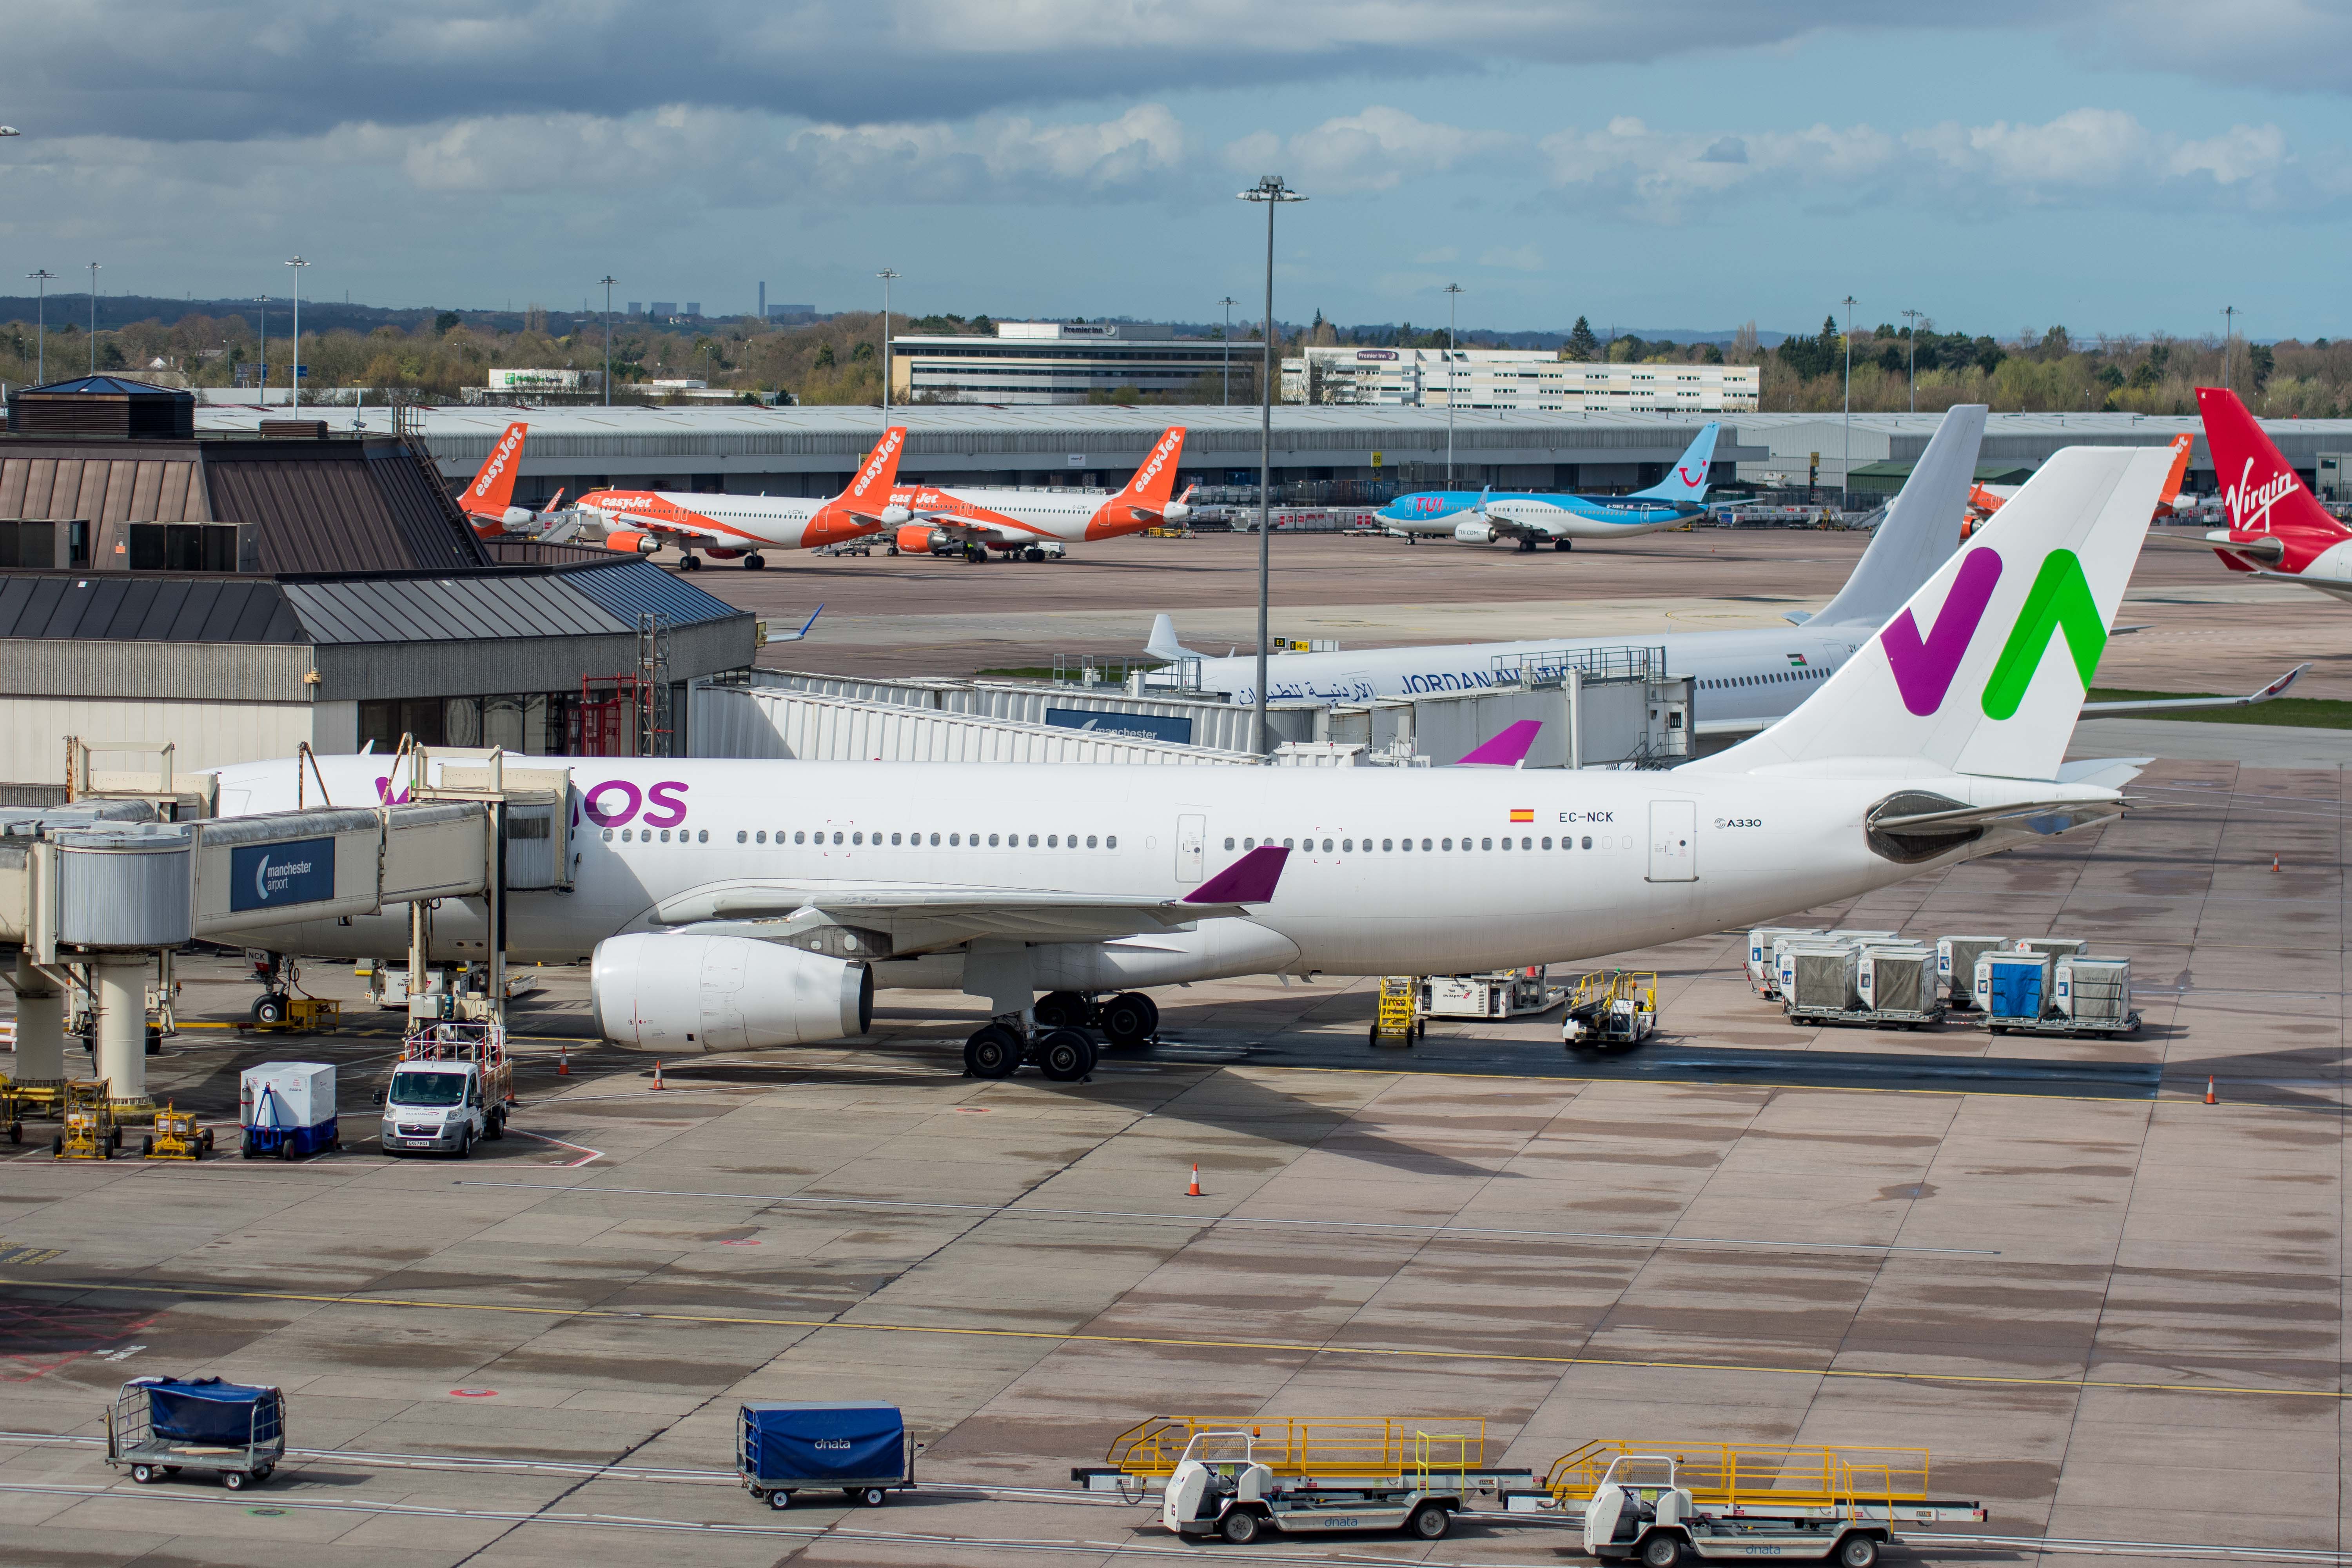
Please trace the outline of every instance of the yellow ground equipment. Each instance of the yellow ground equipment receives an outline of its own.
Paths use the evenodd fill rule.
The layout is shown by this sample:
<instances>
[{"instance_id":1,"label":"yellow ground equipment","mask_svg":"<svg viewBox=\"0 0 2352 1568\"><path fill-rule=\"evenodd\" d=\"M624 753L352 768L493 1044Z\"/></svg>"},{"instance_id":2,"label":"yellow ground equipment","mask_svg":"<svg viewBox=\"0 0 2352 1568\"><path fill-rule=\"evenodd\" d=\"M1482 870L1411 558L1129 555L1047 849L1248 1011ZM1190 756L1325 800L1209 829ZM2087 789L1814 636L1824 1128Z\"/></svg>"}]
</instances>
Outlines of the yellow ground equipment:
<instances>
[{"instance_id":1,"label":"yellow ground equipment","mask_svg":"<svg viewBox=\"0 0 2352 1568\"><path fill-rule=\"evenodd\" d=\"M178 1112L174 1107L168 1105L155 1112L153 1134L143 1141L142 1156L148 1159L178 1159L200 1161L212 1150L213 1132L199 1128L195 1114Z\"/></svg>"},{"instance_id":2,"label":"yellow ground equipment","mask_svg":"<svg viewBox=\"0 0 2352 1568\"><path fill-rule=\"evenodd\" d=\"M1660 1456L1674 1461L1676 1485L1689 1492L1696 1507L1712 1515L1874 1519L1884 1522L1923 1523L1982 1519L1984 1510L1977 1501L1935 1498L1930 1488L1930 1455L1927 1449L1663 1440L1600 1439L1586 1443L1554 1461L1537 1491L1516 1494L1507 1500L1514 1510L1545 1510L1576 1513L1598 1492L1612 1466L1625 1458Z\"/></svg>"},{"instance_id":3,"label":"yellow ground equipment","mask_svg":"<svg viewBox=\"0 0 2352 1568\"><path fill-rule=\"evenodd\" d=\"M22 1143L24 1109L22 1100L7 1075L0 1075L0 1133L4 1133L11 1144Z\"/></svg>"},{"instance_id":4,"label":"yellow ground equipment","mask_svg":"<svg viewBox=\"0 0 2352 1568\"><path fill-rule=\"evenodd\" d=\"M1657 1012L1655 973L1605 970L1579 977L1570 994L1563 1025L1563 1039L1569 1047L1619 1051L1633 1048L1654 1029Z\"/></svg>"},{"instance_id":5,"label":"yellow ground equipment","mask_svg":"<svg viewBox=\"0 0 2352 1568\"><path fill-rule=\"evenodd\" d=\"M1119 1435L1109 1447L1105 1467L1087 1467L1073 1479L1108 1473L1146 1481L1163 1480L1173 1472L1192 1440L1202 1434L1244 1432L1253 1439L1253 1460L1280 1476L1388 1475L1416 1468L1439 1467L1450 1471L1484 1469L1487 1438L1484 1417L1365 1417L1320 1419L1270 1416L1233 1419L1153 1415Z\"/></svg>"},{"instance_id":6,"label":"yellow ground equipment","mask_svg":"<svg viewBox=\"0 0 2352 1568\"><path fill-rule=\"evenodd\" d=\"M257 1010L253 1028L266 1032L303 1033L336 1033L340 1026L340 1004L338 1000L293 995L270 999Z\"/></svg>"},{"instance_id":7,"label":"yellow ground equipment","mask_svg":"<svg viewBox=\"0 0 2352 1568\"><path fill-rule=\"evenodd\" d=\"M1385 976L1381 980L1376 1017L1370 1027L1369 1044L1374 1047L1388 1045L1412 1046L1425 1032L1425 1021L1422 1016L1422 984L1416 976Z\"/></svg>"},{"instance_id":8,"label":"yellow ground equipment","mask_svg":"<svg viewBox=\"0 0 2352 1568\"><path fill-rule=\"evenodd\" d=\"M0 1097L8 1100L12 1121L24 1118L56 1119L61 1115L66 1079L5 1079L5 1088L0 1088Z\"/></svg>"},{"instance_id":9,"label":"yellow ground equipment","mask_svg":"<svg viewBox=\"0 0 2352 1568\"><path fill-rule=\"evenodd\" d=\"M121 1141L121 1130L114 1121L108 1080L67 1080L62 1129L53 1139L53 1158L109 1160Z\"/></svg>"}]
</instances>

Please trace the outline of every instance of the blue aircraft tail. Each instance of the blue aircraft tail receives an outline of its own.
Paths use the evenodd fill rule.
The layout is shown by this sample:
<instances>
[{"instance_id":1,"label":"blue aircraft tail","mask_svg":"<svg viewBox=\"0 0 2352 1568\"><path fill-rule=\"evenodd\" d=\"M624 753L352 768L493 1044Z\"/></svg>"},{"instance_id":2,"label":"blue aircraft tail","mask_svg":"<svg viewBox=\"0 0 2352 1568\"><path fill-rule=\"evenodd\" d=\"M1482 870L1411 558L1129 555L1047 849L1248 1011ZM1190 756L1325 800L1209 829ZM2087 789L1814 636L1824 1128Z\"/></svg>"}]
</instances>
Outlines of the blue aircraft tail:
<instances>
[{"instance_id":1,"label":"blue aircraft tail","mask_svg":"<svg viewBox=\"0 0 2352 1568\"><path fill-rule=\"evenodd\" d=\"M1697 504L1703 501L1707 489L1709 468L1719 429L1719 424L1711 421L1705 426L1666 478L1660 484L1630 493L1629 500L1665 500Z\"/></svg>"}]
</instances>

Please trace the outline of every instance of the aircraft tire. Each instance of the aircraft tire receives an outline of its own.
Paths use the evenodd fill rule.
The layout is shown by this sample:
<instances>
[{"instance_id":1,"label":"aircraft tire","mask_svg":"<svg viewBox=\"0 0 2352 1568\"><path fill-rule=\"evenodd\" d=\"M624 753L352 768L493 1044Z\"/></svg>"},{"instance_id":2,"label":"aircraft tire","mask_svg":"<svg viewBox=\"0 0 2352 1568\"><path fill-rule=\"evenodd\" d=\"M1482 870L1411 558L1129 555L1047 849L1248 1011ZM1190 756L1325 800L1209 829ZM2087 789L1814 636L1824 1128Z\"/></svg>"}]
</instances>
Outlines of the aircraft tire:
<instances>
[{"instance_id":1,"label":"aircraft tire","mask_svg":"<svg viewBox=\"0 0 2352 1568\"><path fill-rule=\"evenodd\" d=\"M1081 1031L1067 1028L1051 1031L1040 1043L1040 1068L1045 1078L1054 1082L1074 1082L1087 1076L1096 1064L1096 1053L1092 1041Z\"/></svg>"},{"instance_id":2,"label":"aircraft tire","mask_svg":"<svg viewBox=\"0 0 2352 1568\"><path fill-rule=\"evenodd\" d=\"M968 1076L984 1079L1010 1078L1018 1068L1023 1054L1020 1041L1009 1031L997 1025L991 1024L975 1032L968 1040L963 1053Z\"/></svg>"},{"instance_id":3,"label":"aircraft tire","mask_svg":"<svg viewBox=\"0 0 2352 1568\"><path fill-rule=\"evenodd\" d=\"M743 558L742 566L745 570L756 571L764 569L766 563L762 555L755 552L748 554Z\"/></svg>"},{"instance_id":4,"label":"aircraft tire","mask_svg":"<svg viewBox=\"0 0 2352 1568\"><path fill-rule=\"evenodd\" d=\"M1556 552L1565 552L1572 550L1572 541L1566 539L1561 539L1554 542L1554 548Z\"/></svg>"},{"instance_id":5,"label":"aircraft tire","mask_svg":"<svg viewBox=\"0 0 2352 1568\"><path fill-rule=\"evenodd\" d=\"M1129 1047L1143 1044L1155 1035L1159 1018L1159 1010L1150 996L1139 992L1119 994L1103 1005L1099 1016L1101 1028L1113 1044Z\"/></svg>"}]
</instances>

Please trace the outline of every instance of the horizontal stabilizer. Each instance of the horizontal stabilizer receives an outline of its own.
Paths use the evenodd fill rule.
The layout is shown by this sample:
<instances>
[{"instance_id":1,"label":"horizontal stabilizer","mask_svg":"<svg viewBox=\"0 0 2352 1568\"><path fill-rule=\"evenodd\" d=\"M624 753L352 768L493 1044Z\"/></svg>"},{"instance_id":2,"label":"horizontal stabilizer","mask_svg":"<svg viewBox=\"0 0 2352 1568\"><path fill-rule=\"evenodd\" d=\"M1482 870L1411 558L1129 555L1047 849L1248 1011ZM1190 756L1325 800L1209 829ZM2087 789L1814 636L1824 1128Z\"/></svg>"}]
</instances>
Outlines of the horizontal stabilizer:
<instances>
[{"instance_id":1,"label":"horizontal stabilizer","mask_svg":"<svg viewBox=\"0 0 2352 1568\"><path fill-rule=\"evenodd\" d=\"M2246 707L2269 701L2285 693L2313 665L2308 662L2298 665L2259 689L2243 696L2205 696L2170 699L2155 699L2085 703L2080 711L2084 718L2125 717L2147 713L2187 711Z\"/></svg>"}]
</instances>

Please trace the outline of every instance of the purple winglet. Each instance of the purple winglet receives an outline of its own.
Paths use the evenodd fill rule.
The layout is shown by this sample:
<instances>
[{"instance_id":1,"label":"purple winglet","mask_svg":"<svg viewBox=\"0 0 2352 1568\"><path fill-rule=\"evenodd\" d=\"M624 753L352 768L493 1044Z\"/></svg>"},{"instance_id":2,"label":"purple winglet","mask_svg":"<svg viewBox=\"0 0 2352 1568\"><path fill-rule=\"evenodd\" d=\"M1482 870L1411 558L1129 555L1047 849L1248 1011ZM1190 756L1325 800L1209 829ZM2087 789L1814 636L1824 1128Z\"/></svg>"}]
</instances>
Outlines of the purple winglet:
<instances>
[{"instance_id":1,"label":"purple winglet","mask_svg":"<svg viewBox=\"0 0 2352 1568\"><path fill-rule=\"evenodd\" d=\"M1522 762L1530 751L1542 726L1538 721L1520 721L1514 722L1460 759L1456 765L1496 766L1512 767Z\"/></svg>"},{"instance_id":2,"label":"purple winglet","mask_svg":"<svg viewBox=\"0 0 2352 1568\"><path fill-rule=\"evenodd\" d=\"M1180 900L1185 903L1215 904L1261 903L1271 900L1291 850L1268 844L1249 851Z\"/></svg>"}]
</instances>

